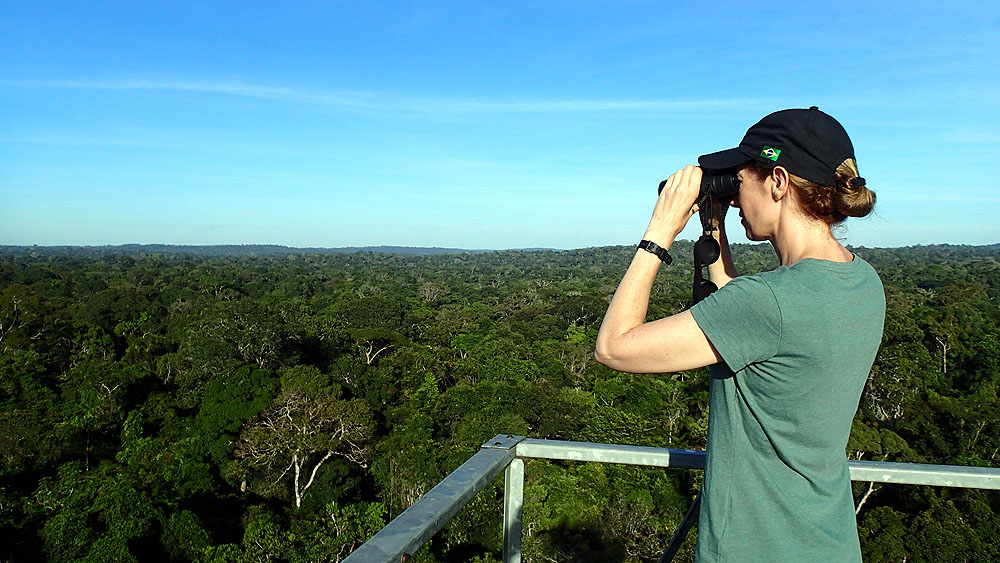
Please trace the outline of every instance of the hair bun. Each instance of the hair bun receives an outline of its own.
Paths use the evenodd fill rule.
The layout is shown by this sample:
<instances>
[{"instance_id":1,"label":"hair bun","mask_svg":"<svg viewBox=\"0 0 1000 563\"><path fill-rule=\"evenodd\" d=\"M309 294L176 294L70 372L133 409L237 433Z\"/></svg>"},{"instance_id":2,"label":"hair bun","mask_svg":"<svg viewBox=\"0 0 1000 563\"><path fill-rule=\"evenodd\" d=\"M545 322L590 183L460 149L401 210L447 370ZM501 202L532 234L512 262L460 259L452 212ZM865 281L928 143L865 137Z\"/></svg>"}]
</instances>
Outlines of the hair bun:
<instances>
[{"instance_id":1,"label":"hair bun","mask_svg":"<svg viewBox=\"0 0 1000 563\"><path fill-rule=\"evenodd\" d=\"M875 202L875 194L867 188L865 178L858 176L854 176L849 178L845 184L841 184L842 188L834 197L834 205L838 212L845 216L852 217L862 217L868 215L873 209Z\"/></svg>"}]
</instances>

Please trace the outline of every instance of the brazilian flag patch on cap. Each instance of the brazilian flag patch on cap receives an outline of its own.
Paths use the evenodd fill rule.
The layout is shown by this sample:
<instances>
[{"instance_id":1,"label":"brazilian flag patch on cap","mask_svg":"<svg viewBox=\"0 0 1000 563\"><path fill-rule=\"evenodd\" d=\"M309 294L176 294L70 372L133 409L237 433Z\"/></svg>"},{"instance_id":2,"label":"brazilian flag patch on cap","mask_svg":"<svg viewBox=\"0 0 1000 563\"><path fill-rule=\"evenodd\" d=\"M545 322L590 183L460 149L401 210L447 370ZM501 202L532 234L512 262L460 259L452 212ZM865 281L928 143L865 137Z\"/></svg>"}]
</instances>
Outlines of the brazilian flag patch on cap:
<instances>
[{"instance_id":1,"label":"brazilian flag patch on cap","mask_svg":"<svg viewBox=\"0 0 1000 563\"><path fill-rule=\"evenodd\" d=\"M764 146L760 154L763 157L768 159L772 161L777 161L781 151L772 147L768 146Z\"/></svg>"}]
</instances>

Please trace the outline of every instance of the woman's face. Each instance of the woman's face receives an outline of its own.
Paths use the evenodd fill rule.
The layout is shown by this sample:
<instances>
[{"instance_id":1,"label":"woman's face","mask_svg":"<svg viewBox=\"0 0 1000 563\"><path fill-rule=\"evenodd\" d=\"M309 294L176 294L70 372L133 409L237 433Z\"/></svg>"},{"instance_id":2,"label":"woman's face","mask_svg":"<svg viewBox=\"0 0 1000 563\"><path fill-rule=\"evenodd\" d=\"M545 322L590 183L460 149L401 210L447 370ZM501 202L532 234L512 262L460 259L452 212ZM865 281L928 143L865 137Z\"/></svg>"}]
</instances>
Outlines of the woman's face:
<instances>
[{"instance_id":1,"label":"woman's face","mask_svg":"<svg viewBox=\"0 0 1000 563\"><path fill-rule=\"evenodd\" d=\"M740 188L733 200L732 205L740 210L741 224L745 227L747 239L754 241L770 240L773 233L773 215L778 209L771 195L773 180L770 176L759 178L749 167L745 166L739 170Z\"/></svg>"}]
</instances>

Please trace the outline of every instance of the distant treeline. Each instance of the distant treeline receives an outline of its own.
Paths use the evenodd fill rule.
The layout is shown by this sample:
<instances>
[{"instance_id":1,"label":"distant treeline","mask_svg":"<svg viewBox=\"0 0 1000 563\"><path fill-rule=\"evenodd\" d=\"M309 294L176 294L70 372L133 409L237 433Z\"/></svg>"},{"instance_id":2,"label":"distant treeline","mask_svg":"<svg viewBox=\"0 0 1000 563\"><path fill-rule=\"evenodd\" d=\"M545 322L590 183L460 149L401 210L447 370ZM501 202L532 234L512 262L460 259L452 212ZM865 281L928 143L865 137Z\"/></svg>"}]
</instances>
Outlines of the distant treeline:
<instances>
[{"instance_id":1,"label":"distant treeline","mask_svg":"<svg viewBox=\"0 0 1000 563\"><path fill-rule=\"evenodd\" d=\"M158 254L169 255L186 255L208 257L243 256L261 256L299 254L337 254L367 252L407 255L424 255L491 252L488 250L469 250L453 248L389 246L345 247L328 248L316 247L290 247L279 245L178 245L156 244L127 244L123 245L79 246L0 246L0 253L10 253L39 252L43 254L84 257L101 256L109 254L146 255Z\"/></svg>"},{"instance_id":2,"label":"distant treeline","mask_svg":"<svg viewBox=\"0 0 1000 563\"><path fill-rule=\"evenodd\" d=\"M184 255L208 257L243 256L261 256L299 254L345 254L361 252L407 255L465 254L477 254L489 252L504 252L496 249L467 249L440 247L418 247L385 245L358 247L291 247L280 245L249 244L243 245L180 245L158 244L125 244L89 246L69 245L46 246L30 245L0 245L0 253L73 256L78 257L100 257L119 254L136 255ZM926 246L920 245L893 249L903 251L912 250L918 253L940 251L951 253L965 249L972 251L988 251L1000 249L1000 243L990 245L976 246L943 244ZM522 251L559 250L547 248L518 248L505 251ZM690 241L678 241L680 245L691 244Z\"/></svg>"},{"instance_id":3,"label":"distant treeline","mask_svg":"<svg viewBox=\"0 0 1000 563\"><path fill-rule=\"evenodd\" d=\"M268 246L187 247L134 245L122 247L0 247L0 535L0 560L105 561L339 561L473 454L485 440L502 432L541 438L703 449L707 419L707 371L646 375L613 372L593 360L594 339L609 301L635 250L625 246L569 250L471 252L445 249L296 249ZM888 308L883 342L865 391L846 453L849 458L1000 467L1000 246L935 246L853 249L876 267L885 284ZM658 557L700 485L700 472L528 459L526 466L523 550L526 561L651 561ZM1000 559L1000 492L856 483L854 489L865 561L992 561ZM501 479L487 488L411 561L420 562L498 561L501 548ZM690 240L672 247L675 264L662 269L652 291L651 319L687 308L693 271ZM734 260L743 274L778 265L768 245L734 245ZM677 561L692 559L693 533Z\"/></svg>"}]
</instances>

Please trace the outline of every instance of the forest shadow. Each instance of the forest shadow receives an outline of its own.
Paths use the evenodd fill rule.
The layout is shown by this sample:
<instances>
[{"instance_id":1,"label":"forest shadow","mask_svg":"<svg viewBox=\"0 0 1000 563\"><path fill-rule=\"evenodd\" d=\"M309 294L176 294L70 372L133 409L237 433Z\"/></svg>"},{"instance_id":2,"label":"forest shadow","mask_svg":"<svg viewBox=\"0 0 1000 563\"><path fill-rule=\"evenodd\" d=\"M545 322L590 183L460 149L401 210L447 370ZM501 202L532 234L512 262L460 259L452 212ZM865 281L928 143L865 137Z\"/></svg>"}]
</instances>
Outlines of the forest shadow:
<instances>
[{"instance_id":1,"label":"forest shadow","mask_svg":"<svg viewBox=\"0 0 1000 563\"><path fill-rule=\"evenodd\" d=\"M619 563L627 560L624 543L618 540L609 541L599 526L593 523L570 523L564 520L547 532L547 542L562 561L577 563L601 562L608 563Z\"/></svg>"}]
</instances>

